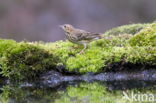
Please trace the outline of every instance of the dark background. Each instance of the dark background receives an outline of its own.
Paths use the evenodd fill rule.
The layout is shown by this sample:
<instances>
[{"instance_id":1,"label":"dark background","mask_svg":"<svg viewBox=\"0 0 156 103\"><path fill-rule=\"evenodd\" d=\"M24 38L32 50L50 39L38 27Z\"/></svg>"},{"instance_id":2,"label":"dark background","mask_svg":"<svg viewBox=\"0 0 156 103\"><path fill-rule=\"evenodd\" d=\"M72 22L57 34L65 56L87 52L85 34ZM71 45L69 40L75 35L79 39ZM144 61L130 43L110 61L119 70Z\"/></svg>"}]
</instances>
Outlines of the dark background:
<instances>
[{"instance_id":1,"label":"dark background","mask_svg":"<svg viewBox=\"0 0 156 103\"><path fill-rule=\"evenodd\" d=\"M102 33L111 28L114 27L126 24L137 23L144 23L151 22L156 20L156 0L0 0L0 38L7 38L14 39L18 41L24 40L33 41L53 41L60 40L65 38L63 31L59 27L59 25L67 23L79 28L93 32L97 32Z\"/></svg>"}]
</instances>

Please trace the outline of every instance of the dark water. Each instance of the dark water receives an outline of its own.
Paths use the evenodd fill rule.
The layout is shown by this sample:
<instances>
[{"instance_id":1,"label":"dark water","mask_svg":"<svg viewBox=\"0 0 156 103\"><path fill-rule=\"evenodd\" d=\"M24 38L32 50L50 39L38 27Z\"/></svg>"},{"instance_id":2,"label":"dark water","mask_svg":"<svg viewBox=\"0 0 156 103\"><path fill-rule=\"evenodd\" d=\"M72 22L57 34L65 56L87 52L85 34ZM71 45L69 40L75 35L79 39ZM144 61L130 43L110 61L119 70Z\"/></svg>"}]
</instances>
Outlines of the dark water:
<instances>
[{"instance_id":1,"label":"dark water","mask_svg":"<svg viewBox=\"0 0 156 103\"><path fill-rule=\"evenodd\" d=\"M133 78L131 80L130 77L131 73L126 75L123 75L123 73L116 74L115 73L113 78L117 78L115 79L105 80L100 80L104 75L100 74L92 76L94 75L91 74L80 77L78 81L75 76L73 81L70 77L66 76L65 81L63 81L59 82L59 78L55 73L55 78L52 76L55 79L51 80L50 85L45 84L45 82L36 82L30 83L24 82L26 83L11 84L13 83L6 84L1 82L0 89L1 87L0 94L0 103L139 103L143 102L148 103L155 103L156 101L156 80L152 80L151 76L154 77L154 75L152 70L152 75L149 76L150 72L145 71L139 73L144 73L147 75L143 78L138 78L139 77L140 74L136 73L138 76L135 75L132 76ZM90 78L96 77L96 79L98 75L99 79L98 80L91 80ZM110 77L113 75L111 74L109 76ZM125 77L129 76L128 79ZM134 78L136 76L138 79ZM85 78L84 80L80 78ZM118 78L120 77L120 79L116 79ZM54 84L56 85L51 85Z\"/></svg>"},{"instance_id":2,"label":"dark water","mask_svg":"<svg viewBox=\"0 0 156 103\"><path fill-rule=\"evenodd\" d=\"M82 82L78 81L80 82L65 82L53 88L51 87L46 87L42 85L37 84L33 85L27 83L18 85L1 85L0 98L0 103L117 103L117 101L121 103L137 103L142 100L137 98L135 98L135 101L131 94L135 94L140 96L141 99L141 95L147 95L146 98L148 98L142 101L147 102L152 102L156 100L156 82L154 81L121 81L101 82ZM129 96L130 100L126 98L124 98L124 93ZM150 95L154 95L154 99L151 100L153 101L150 101Z\"/></svg>"}]
</instances>

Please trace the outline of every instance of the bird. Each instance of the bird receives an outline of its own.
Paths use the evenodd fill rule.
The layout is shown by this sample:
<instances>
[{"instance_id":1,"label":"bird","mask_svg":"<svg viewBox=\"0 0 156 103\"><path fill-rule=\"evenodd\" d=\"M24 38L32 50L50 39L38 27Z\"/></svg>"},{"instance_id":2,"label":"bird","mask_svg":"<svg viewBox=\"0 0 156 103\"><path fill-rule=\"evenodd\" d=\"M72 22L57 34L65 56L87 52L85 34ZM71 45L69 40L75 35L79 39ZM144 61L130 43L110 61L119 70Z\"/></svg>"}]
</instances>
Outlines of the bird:
<instances>
[{"instance_id":1,"label":"bird","mask_svg":"<svg viewBox=\"0 0 156 103\"><path fill-rule=\"evenodd\" d=\"M64 31L67 39L71 42L75 44L82 45L83 45L84 48L80 51L80 54L85 52L84 51L86 48L87 50L87 45L91 42L95 40L101 39L102 37L101 33L93 33L83 30L75 28L71 25L69 24L63 24L65 25L60 25L60 26Z\"/></svg>"}]
</instances>

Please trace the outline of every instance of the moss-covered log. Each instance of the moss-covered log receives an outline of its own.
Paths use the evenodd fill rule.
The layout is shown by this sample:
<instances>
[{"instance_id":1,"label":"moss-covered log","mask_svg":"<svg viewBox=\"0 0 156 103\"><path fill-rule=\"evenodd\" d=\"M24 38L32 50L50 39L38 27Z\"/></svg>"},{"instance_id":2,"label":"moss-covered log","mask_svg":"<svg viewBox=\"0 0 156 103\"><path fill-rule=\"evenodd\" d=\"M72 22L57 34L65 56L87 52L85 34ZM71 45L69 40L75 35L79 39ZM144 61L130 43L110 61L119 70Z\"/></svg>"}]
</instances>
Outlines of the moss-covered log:
<instances>
[{"instance_id":1,"label":"moss-covered log","mask_svg":"<svg viewBox=\"0 0 156 103\"><path fill-rule=\"evenodd\" d=\"M61 65L65 67L67 71L72 71L80 73L93 72L97 73L98 72L105 71L105 69L112 64L119 63L123 64L124 63L130 63L134 65L137 64L145 65L156 66L156 23L149 24L135 24L131 25L123 26L110 30L104 34L104 38L96 41L91 42L88 47L83 54L79 54L79 53L83 47L79 46L68 41L58 41L53 43L31 42L20 42L18 43L12 40L8 40L0 39L0 62L1 74L6 77L20 79L26 79L34 77L43 72L51 69L55 69L56 67ZM109 68L112 69L114 68Z\"/></svg>"}]
</instances>

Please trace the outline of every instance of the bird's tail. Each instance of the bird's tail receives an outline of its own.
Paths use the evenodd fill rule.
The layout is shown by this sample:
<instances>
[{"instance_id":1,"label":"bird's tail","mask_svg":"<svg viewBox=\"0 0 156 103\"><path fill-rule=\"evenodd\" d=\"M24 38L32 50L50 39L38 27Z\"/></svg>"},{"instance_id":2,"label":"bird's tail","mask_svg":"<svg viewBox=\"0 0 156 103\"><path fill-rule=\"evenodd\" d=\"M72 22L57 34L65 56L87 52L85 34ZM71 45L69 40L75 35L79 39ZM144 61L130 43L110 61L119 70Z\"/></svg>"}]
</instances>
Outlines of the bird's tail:
<instances>
[{"instance_id":1,"label":"bird's tail","mask_svg":"<svg viewBox=\"0 0 156 103\"><path fill-rule=\"evenodd\" d=\"M96 34L96 38L94 39L112 39L112 37L106 36L103 34Z\"/></svg>"},{"instance_id":2,"label":"bird's tail","mask_svg":"<svg viewBox=\"0 0 156 103\"><path fill-rule=\"evenodd\" d=\"M106 36L102 34L101 36L100 34L101 38L99 39L109 39L109 40L113 38L110 36Z\"/></svg>"},{"instance_id":3,"label":"bird's tail","mask_svg":"<svg viewBox=\"0 0 156 103\"><path fill-rule=\"evenodd\" d=\"M102 35L100 34L93 34L91 38L93 38L95 40L102 39Z\"/></svg>"}]
</instances>

